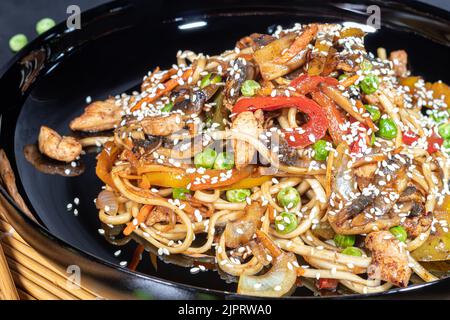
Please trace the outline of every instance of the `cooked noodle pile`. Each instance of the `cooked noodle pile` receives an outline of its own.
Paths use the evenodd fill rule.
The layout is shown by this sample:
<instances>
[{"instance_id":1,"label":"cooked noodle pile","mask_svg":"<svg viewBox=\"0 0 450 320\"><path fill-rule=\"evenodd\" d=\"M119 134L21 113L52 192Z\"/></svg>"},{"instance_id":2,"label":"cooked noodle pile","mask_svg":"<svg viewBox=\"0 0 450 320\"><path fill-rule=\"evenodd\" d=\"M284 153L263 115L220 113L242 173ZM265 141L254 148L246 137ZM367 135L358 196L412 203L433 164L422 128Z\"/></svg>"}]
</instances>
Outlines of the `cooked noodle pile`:
<instances>
[{"instance_id":1,"label":"cooked noodle pile","mask_svg":"<svg viewBox=\"0 0 450 320\"><path fill-rule=\"evenodd\" d=\"M298 25L288 30L278 29L273 35L253 34L238 41L234 49L213 57L186 51L177 53L177 64L166 70L156 69L145 77L140 92L108 99L110 113L117 112L113 141L106 142L98 158L97 175L106 184L96 201L101 222L108 228L117 229L128 239L132 235L146 246L153 247L160 256L182 255L194 259L210 258L213 268L238 280L238 293L263 296L280 296L292 293L300 279L311 279L318 290L339 290L345 288L358 293L376 293L422 280L428 282L438 279L417 261L448 260L448 251L436 253L433 247L446 232L449 162L446 146L448 116L447 111L448 87L440 82L431 84L409 74L406 51L393 51L387 59L385 49L379 48L377 57L364 49L364 33L359 29L332 25Z\"/></svg>"}]
</instances>

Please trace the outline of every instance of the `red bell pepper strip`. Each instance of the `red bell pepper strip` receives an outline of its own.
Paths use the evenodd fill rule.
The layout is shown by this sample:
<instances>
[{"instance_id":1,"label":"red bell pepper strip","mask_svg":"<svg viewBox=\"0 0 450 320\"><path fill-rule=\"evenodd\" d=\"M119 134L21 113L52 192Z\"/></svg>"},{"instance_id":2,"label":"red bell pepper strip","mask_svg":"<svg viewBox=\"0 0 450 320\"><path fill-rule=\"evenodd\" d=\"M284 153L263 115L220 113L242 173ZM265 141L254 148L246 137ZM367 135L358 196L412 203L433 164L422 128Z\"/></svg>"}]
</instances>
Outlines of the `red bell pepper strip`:
<instances>
[{"instance_id":1,"label":"red bell pepper strip","mask_svg":"<svg viewBox=\"0 0 450 320\"><path fill-rule=\"evenodd\" d=\"M316 281L316 287L320 290L327 290L334 291L337 289L338 283L339 283L337 279L321 278Z\"/></svg>"},{"instance_id":2,"label":"red bell pepper strip","mask_svg":"<svg viewBox=\"0 0 450 320\"><path fill-rule=\"evenodd\" d=\"M429 137L427 138L428 146L427 150L429 154L431 154L439 150L444 141L443 138L440 137L434 133Z\"/></svg>"},{"instance_id":3,"label":"red bell pepper strip","mask_svg":"<svg viewBox=\"0 0 450 320\"><path fill-rule=\"evenodd\" d=\"M419 136L415 134L415 133L410 130L407 130L409 131L403 133L402 138L402 142L407 145L410 145L419 139Z\"/></svg>"},{"instance_id":4,"label":"red bell pepper strip","mask_svg":"<svg viewBox=\"0 0 450 320\"><path fill-rule=\"evenodd\" d=\"M303 112L309 117L309 121L300 128L294 128L288 131L284 130L284 136L290 146L295 147L305 147L320 139L326 134L327 126L327 119L322 109L317 103L310 99L303 96L296 97L265 97L243 98L238 101L233 108L232 113L240 113L246 111L255 111L259 109L270 111L286 107L294 107Z\"/></svg>"},{"instance_id":5,"label":"red bell pepper strip","mask_svg":"<svg viewBox=\"0 0 450 320\"><path fill-rule=\"evenodd\" d=\"M342 127L346 121L345 117L333 101L320 91L312 92L311 95L314 101L318 103L324 110L328 123L328 131L335 145L338 145L344 141L343 137L346 133L346 131L342 129Z\"/></svg>"},{"instance_id":6,"label":"red bell pepper strip","mask_svg":"<svg viewBox=\"0 0 450 320\"><path fill-rule=\"evenodd\" d=\"M359 123L359 127L364 128L365 130L358 133L358 134L355 138L353 143L349 146L349 149L350 153L354 154L358 154L362 152L364 148L363 145L370 146L371 144L371 136L370 136L364 133L367 132L368 128L365 124ZM352 123L356 122L357 120L351 116L350 117L349 121Z\"/></svg>"},{"instance_id":7,"label":"red bell pepper strip","mask_svg":"<svg viewBox=\"0 0 450 320\"><path fill-rule=\"evenodd\" d=\"M318 90L319 83L325 83L329 85L335 86L339 83L337 79L329 77L316 76L312 76L305 74L292 80L289 85L291 87L295 87L296 91L304 95Z\"/></svg>"}]
</instances>

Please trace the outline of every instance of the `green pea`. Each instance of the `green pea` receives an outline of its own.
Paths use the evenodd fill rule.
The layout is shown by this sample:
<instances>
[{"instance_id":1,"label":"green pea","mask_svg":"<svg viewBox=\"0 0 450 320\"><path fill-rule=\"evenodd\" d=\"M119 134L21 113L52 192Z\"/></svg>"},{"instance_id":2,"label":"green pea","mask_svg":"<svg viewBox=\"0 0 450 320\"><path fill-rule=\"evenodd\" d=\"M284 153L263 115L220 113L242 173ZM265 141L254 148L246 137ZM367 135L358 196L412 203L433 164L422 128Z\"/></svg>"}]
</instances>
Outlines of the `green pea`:
<instances>
[{"instance_id":1,"label":"green pea","mask_svg":"<svg viewBox=\"0 0 450 320\"><path fill-rule=\"evenodd\" d=\"M390 140L395 138L397 136L398 130L396 125L394 121L390 118L381 118L379 122L379 129L378 134L381 138Z\"/></svg>"},{"instance_id":2,"label":"green pea","mask_svg":"<svg viewBox=\"0 0 450 320\"><path fill-rule=\"evenodd\" d=\"M40 20L39 20L36 25L36 30L39 35L54 27L56 24L54 20L50 18L44 18Z\"/></svg>"},{"instance_id":3,"label":"green pea","mask_svg":"<svg viewBox=\"0 0 450 320\"><path fill-rule=\"evenodd\" d=\"M441 125L440 125L438 129L438 132L441 137L445 139L449 139L450 137L450 123L446 123Z\"/></svg>"},{"instance_id":4,"label":"green pea","mask_svg":"<svg viewBox=\"0 0 450 320\"><path fill-rule=\"evenodd\" d=\"M363 92L367 94L372 94L377 91L377 90L379 86L379 78L376 76L372 74L368 75L358 84Z\"/></svg>"},{"instance_id":5,"label":"green pea","mask_svg":"<svg viewBox=\"0 0 450 320\"><path fill-rule=\"evenodd\" d=\"M27 37L23 34L18 34L9 39L9 44L10 48L13 52L17 52L27 45L28 41Z\"/></svg>"},{"instance_id":6,"label":"green pea","mask_svg":"<svg viewBox=\"0 0 450 320\"><path fill-rule=\"evenodd\" d=\"M298 222L297 216L295 213L289 212L282 212L276 220L275 223L276 228L278 232L283 234L287 234L293 231L297 228Z\"/></svg>"},{"instance_id":7,"label":"green pea","mask_svg":"<svg viewBox=\"0 0 450 320\"><path fill-rule=\"evenodd\" d=\"M218 83L222 81L222 77L219 75L215 75L211 80L212 74L213 73L209 73L209 74L203 77L200 83L200 88L202 89L211 84L213 84Z\"/></svg>"},{"instance_id":8,"label":"green pea","mask_svg":"<svg viewBox=\"0 0 450 320\"><path fill-rule=\"evenodd\" d=\"M166 104L165 104L163 108L162 107L161 112L165 112L167 113L171 111L174 106L175 105L171 102L170 102Z\"/></svg>"},{"instance_id":9,"label":"green pea","mask_svg":"<svg viewBox=\"0 0 450 320\"><path fill-rule=\"evenodd\" d=\"M407 237L407 233L405 229L403 227L399 226L396 226L389 229L389 230L399 241L404 242L406 241Z\"/></svg>"},{"instance_id":10,"label":"green pea","mask_svg":"<svg viewBox=\"0 0 450 320\"><path fill-rule=\"evenodd\" d=\"M446 149L450 150L450 139L445 139L443 143L443 147Z\"/></svg>"},{"instance_id":11,"label":"green pea","mask_svg":"<svg viewBox=\"0 0 450 320\"><path fill-rule=\"evenodd\" d=\"M217 152L213 149L208 148L194 156L194 163L197 168L201 167L207 169L211 169L213 166L217 156Z\"/></svg>"},{"instance_id":12,"label":"green pea","mask_svg":"<svg viewBox=\"0 0 450 320\"><path fill-rule=\"evenodd\" d=\"M214 162L213 168L216 169L221 170L219 169L225 170L223 169L227 170L232 169L234 166L234 158L233 154L224 152L220 152Z\"/></svg>"},{"instance_id":13,"label":"green pea","mask_svg":"<svg viewBox=\"0 0 450 320\"><path fill-rule=\"evenodd\" d=\"M229 202L238 203L246 201L246 198L250 196L251 195L251 191L248 189L232 189L226 191L226 197Z\"/></svg>"},{"instance_id":14,"label":"green pea","mask_svg":"<svg viewBox=\"0 0 450 320\"><path fill-rule=\"evenodd\" d=\"M340 253L352 256L356 256L360 257L362 256L362 252L359 248L353 247L347 247Z\"/></svg>"},{"instance_id":15,"label":"green pea","mask_svg":"<svg viewBox=\"0 0 450 320\"><path fill-rule=\"evenodd\" d=\"M373 122L377 122L381 117L381 113L379 109L377 107L370 105L364 105L365 109L367 110L370 115L371 118Z\"/></svg>"},{"instance_id":16,"label":"green pea","mask_svg":"<svg viewBox=\"0 0 450 320\"><path fill-rule=\"evenodd\" d=\"M300 200L300 195L298 191L293 187L286 187L279 191L277 195L277 199L279 204L284 207L289 208L289 209L295 207L299 204Z\"/></svg>"},{"instance_id":17,"label":"green pea","mask_svg":"<svg viewBox=\"0 0 450 320\"><path fill-rule=\"evenodd\" d=\"M243 84L242 83L241 91L244 96L251 96L255 95L257 91L261 88L260 84L256 81L252 80L245 80Z\"/></svg>"},{"instance_id":18,"label":"green pea","mask_svg":"<svg viewBox=\"0 0 450 320\"><path fill-rule=\"evenodd\" d=\"M364 59L360 65L360 69L363 71L368 71L372 70L373 66L371 62L368 60Z\"/></svg>"},{"instance_id":19,"label":"green pea","mask_svg":"<svg viewBox=\"0 0 450 320\"><path fill-rule=\"evenodd\" d=\"M323 161L326 160L329 152L327 149L327 142L324 140L318 140L318 141L314 143L312 147L315 152L314 153L314 159L319 161Z\"/></svg>"},{"instance_id":20,"label":"green pea","mask_svg":"<svg viewBox=\"0 0 450 320\"><path fill-rule=\"evenodd\" d=\"M186 200L186 195L190 194L190 190L189 190L185 188L173 188L172 193L173 200L174 199Z\"/></svg>"},{"instance_id":21,"label":"green pea","mask_svg":"<svg viewBox=\"0 0 450 320\"><path fill-rule=\"evenodd\" d=\"M337 246L342 248L351 247L355 244L355 241L356 239L354 235L346 235L336 234L334 238L334 241Z\"/></svg>"},{"instance_id":22,"label":"green pea","mask_svg":"<svg viewBox=\"0 0 450 320\"><path fill-rule=\"evenodd\" d=\"M447 122L448 118L449 118L449 114L447 110L427 110L427 115L431 116L435 123L438 123Z\"/></svg>"}]
</instances>

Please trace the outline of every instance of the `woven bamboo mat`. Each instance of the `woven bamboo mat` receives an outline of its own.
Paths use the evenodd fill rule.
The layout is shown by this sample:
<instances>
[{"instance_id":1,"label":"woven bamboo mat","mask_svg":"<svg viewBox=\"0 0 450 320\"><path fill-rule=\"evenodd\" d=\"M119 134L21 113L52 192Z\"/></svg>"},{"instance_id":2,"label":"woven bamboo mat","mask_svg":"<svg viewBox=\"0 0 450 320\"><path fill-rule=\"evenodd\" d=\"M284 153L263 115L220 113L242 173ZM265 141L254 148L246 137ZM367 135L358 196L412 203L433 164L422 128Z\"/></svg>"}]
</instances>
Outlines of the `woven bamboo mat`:
<instances>
[{"instance_id":1,"label":"woven bamboo mat","mask_svg":"<svg viewBox=\"0 0 450 320\"><path fill-rule=\"evenodd\" d=\"M56 269L53 265L26 243L23 239L8 223L5 218L5 209L0 203L0 299L17 300L17 299L30 300L34 299L43 300L55 300L62 299L67 300L96 299L100 296L85 287L77 287L68 279L68 275ZM0 182L18 205L32 220L33 216L26 206L16 187L15 176L5 152L0 148Z\"/></svg>"},{"instance_id":2,"label":"woven bamboo mat","mask_svg":"<svg viewBox=\"0 0 450 320\"><path fill-rule=\"evenodd\" d=\"M48 261L27 244L23 239L5 220L2 211L4 210L0 205L0 236L1 240L0 253L0 298L4 299L41 300L72 300L97 299L99 296L87 288L71 289L68 280L67 275L59 271ZM2 260L9 270L10 277L14 281L8 281L8 270L2 269Z\"/></svg>"}]
</instances>

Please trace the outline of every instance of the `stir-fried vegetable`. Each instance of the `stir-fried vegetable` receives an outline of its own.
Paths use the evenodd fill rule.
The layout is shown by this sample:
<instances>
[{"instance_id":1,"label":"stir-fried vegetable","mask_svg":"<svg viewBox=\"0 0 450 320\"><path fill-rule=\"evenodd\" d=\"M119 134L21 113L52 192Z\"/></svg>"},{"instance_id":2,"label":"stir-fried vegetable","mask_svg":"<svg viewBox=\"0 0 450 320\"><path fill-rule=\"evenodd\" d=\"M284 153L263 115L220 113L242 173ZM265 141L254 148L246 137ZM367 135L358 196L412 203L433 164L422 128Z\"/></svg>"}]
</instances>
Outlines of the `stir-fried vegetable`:
<instances>
[{"instance_id":1,"label":"stir-fried vegetable","mask_svg":"<svg viewBox=\"0 0 450 320\"><path fill-rule=\"evenodd\" d=\"M335 78L318 76L305 75L300 76L296 78L290 82L289 86L295 88L297 92L305 95L314 91L318 91L319 84L323 83L334 86L338 84L338 82Z\"/></svg>"},{"instance_id":2,"label":"stir-fried vegetable","mask_svg":"<svg viewBox=\"0 0 450 320\"><path fill-rule=\"evenodd\" d=\"M354 235L350 235L336 234L333 240L334 240L335 244L340 247L343 248L350 247L354 245L356 240Z\"/></svg>"},{"instance_id":3,"label":"stir-fried vegetable","mask_svg":"<svg viewBox=\"0 0 450 320\"><path fill-rule=\"evenodd\" d=\"M378 134L381 138L390 140L395 138L397 136L398 130L396 125L394 121L390 118L381 118L379 122L379 129Z\"/></svg>"},{"instance_id":4,"label":"stir-fried vegetable","mask_svg":"<svg viewBox=\"0 0 450 320\"><path fill-rule=\"evenodd\" d=\"M284 188L278 192L277 197L278 203L282 206L290 209L295 207L299 204L300 200L300 195L296 188L291 187L287 187L285 188Z\"/></svg>"},{"instance_id":5,"label":"stir-fried vegetable","mask_svg":"<svg viewBox=\"0 0 450 320\"><path fill-rule=\"evenodd\" d=\"M347 255L361 257L362 255L362 251L358 248L351 246L350 247L346 247L342 252L342 254L346 254Z\"/></svg>"},{"instance_id":6,"label":"stir-fried vegetable","mask_svg":"<svg viewBox=\"0 0 450 320\"><path fill-rule=\"evenodd\" d=\"M214 165L217 157L217 153L214 149L207 148L201 152L194 156L194 163L197 168L203 167L201 168L209 169L213 168Z\"/></svg>"},{"instance_id":7,"label":"stir-fried vegetable","mask_svg":"<svg viewBox=\"0 0 450 320\"><path fill-rule=\"evenodd\" d=\"M190 194L190 190L189 190L185 188L173 188L172 193L172 197L175 199L186 200L188 195Z\"/></svg>"},{"instance_id":8,"label":"stir-fried vegetable","mask_svg":"<svg viewBox=\"0 0 450 320\"><path fill-rule=\"evenodd\" d=\"M371 105L364 105L365 108L369 113L373 122L377 122L381 117L381 113L379 109L379 108L376 107Z\"/></svg>"},{"instance_id":9,"label":"stir-fried vegetable","mask_svg":"<svg viewBox=\"0 0 450 320\"><path fill-rule=\"evenodd\" d=\"M232 189L226 191L226 197L229 202L239 203L240 202L245 202L248 196L249 197L251 195L251 191L248 189Z\"/></svg>"},{"instance_id":10,"label":"stir-fried vegetable","mask_svg":"<svg viewBox=\"0 0 450 320\"><path fill-rule=\"evenodd\" d=\"M404 242L406 241L408 236L406 230L401 226L396 226L389 229L389 230L399 241Z\"/></svg>"},{"instance_id":11,"label":"stir-fried vegetable","mask_svg":"<svg viewBox=\"0 0 450 320\"><path fill-rule=\"evenodd\" d=\"M249 96L247 97L253 96L255 95L257 91L261 88L260 84L257 81L253 80L245 80L241 88L241 91L244 96Z\"/></svg>"},{"instance_id":12,"label":"stir-fried vegetable","mask_svg":"<svg viewBox=\"0 0 450 320\"><path fill-rule=\"evenodd\" d=\"M113 142L107 142L104 147L104 148L97 158L96 174L104 183L113 188L115 188L114 183L112 180L110 173L112 169L114 163L119 153L119 150Z\"/></svg>"},{"instance_id":13,"label":"stir-fried vegetable","mask_svg":"<svg viewBox=\"0 0 450 320\"><path fill-rule=\"evenodd\" d=\"M217 156L214 163L213 168L218 170L231 169L234 167L234 157L231 153L223 152L222 152L217 155Z\"/></svg>"},{"instance_id":14,"label":"stir-fried vegetable","mask_svg":"<svg viewBox=\"0 0 450 320\"><path fill-rule=\"evenodd\" d=\"M450 259L450 232L446 229L450 223L450 196L446 196L442 205L440 205L434 210L435 218L439 222L435 224L436 232L432 232L425 243L411 253L413 257L419 261L442 261Z\"/></svg>"},{"instance_id":15,"label":"stir-fried vegetable","mask_svg":"<svg viewBox=\"0 0 450 320\"><path fill-rule=\"evenodd\" d=\"M272 257L272 268L264 274L259 276L249 275L241 275L239 279L238 288L237 292L240 294L261 296L266 297L280 297L290 293L290 291L294 288L297 277L297 272L294 266L296 263L295 255L291 253L282 252L267 235L260 231L257 231L258 240L266 247Z\"/></svg>"},{"instance_id":16,"label":"stir-fried vegetable","mask_svg":"<svg viewBox=\"0 0 450 320\"><path fill-rule=\"evenodd\" d=\"M289 212L282 212L275 220L275 225L278 232L283 234L287 234L295 230L298 224L298 219L295 213Z\"/></svg>"},{"instance_id":17,"label":"stir-fried vegetable","mask_svg":"<svg viewBox=\"0 0 450 320\"><path fill-rule=\"evenodd\" d=\"M314 159L319 161L323 161L327 159L329 151L328 150L327 141L323 140L318 140L320 141L315 142L312 147L314 151Z\"/></svg>"},{"instance_id":18,"label":"stir-fried vegetable","mask_svg":"<svg viewBox=\"0 0 450 320\"><path fill-rule=\"evenodd\" d=\"M360 82L360 87L363 92L367 94L371 94L375 93L378 89L379 85L379 78L376 76L372 74L367 76Z\"/></svg>"}]
</instances>

